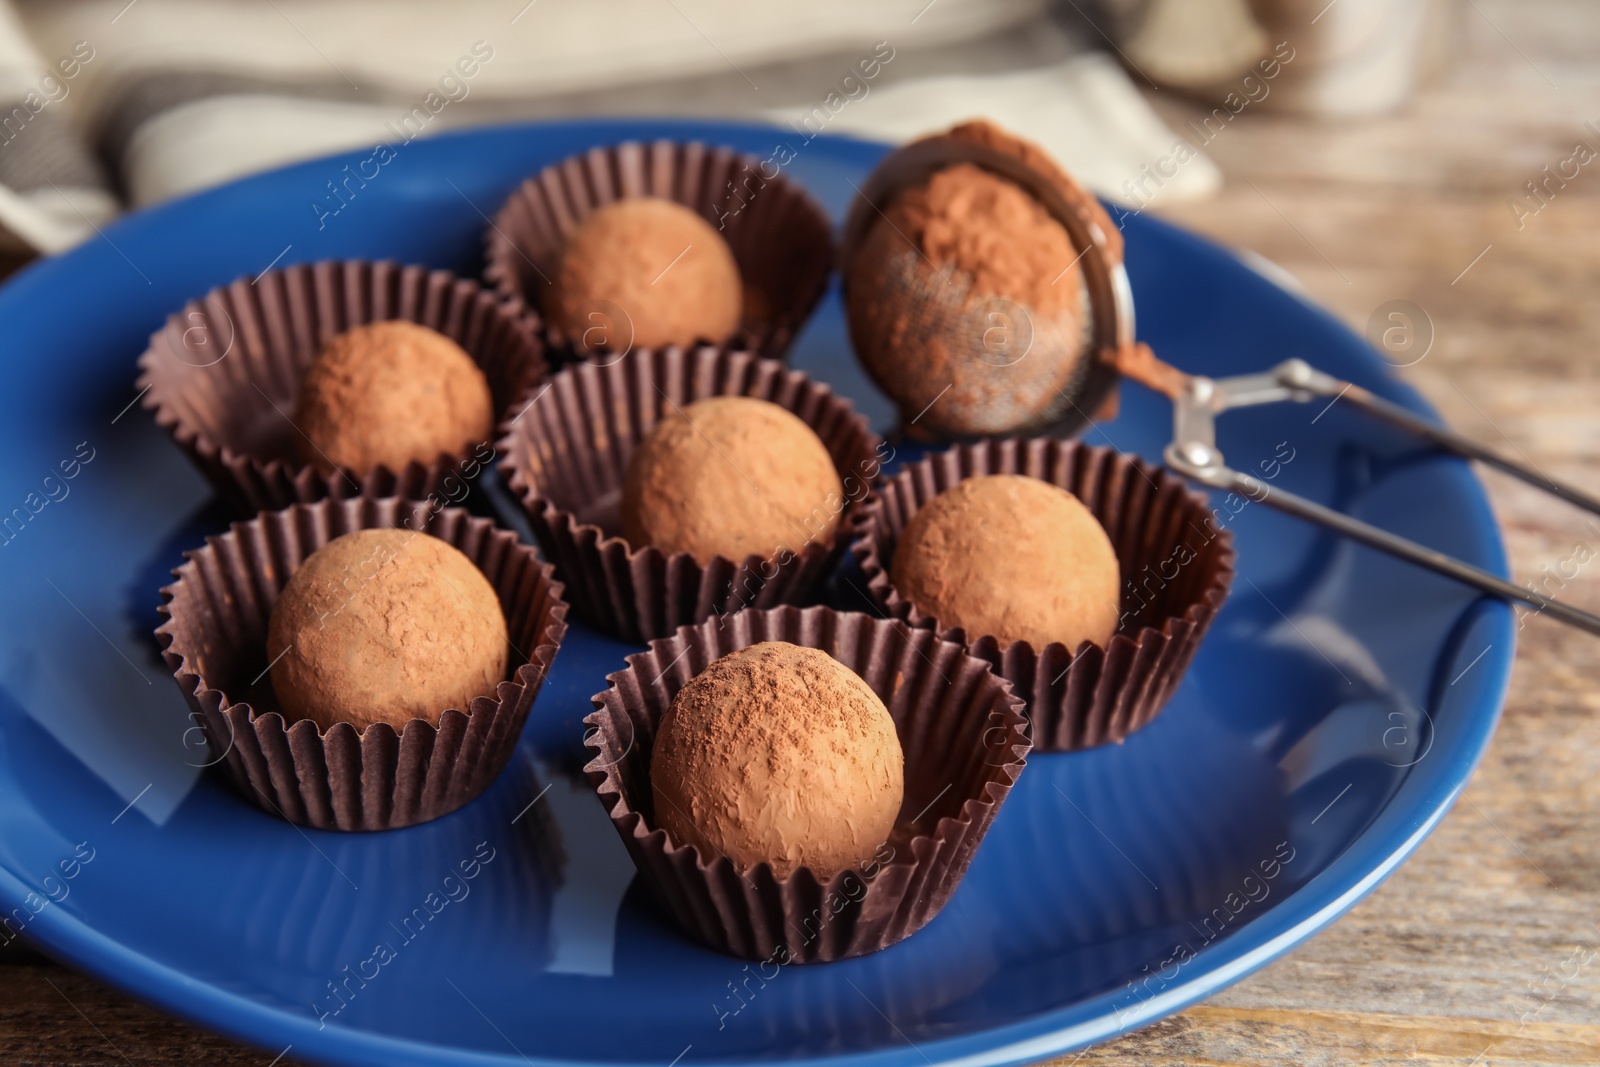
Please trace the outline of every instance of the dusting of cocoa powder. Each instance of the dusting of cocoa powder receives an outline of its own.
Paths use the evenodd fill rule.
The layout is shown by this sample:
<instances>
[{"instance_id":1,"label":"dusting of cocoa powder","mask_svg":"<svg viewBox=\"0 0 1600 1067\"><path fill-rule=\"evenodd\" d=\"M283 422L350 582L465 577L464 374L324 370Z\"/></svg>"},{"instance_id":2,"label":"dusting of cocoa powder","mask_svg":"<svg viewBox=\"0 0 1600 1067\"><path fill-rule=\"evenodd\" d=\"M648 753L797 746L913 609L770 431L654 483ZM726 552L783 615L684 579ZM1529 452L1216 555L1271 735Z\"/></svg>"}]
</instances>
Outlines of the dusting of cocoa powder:
<instances>
[{"instance_id":1,"label":"dusting of cocoa powder","mask_svg":"<svg viewBox=\"0 0 1600 1067\"><path fill-rule=\"evenodd\" d=\"M894 547L890 578L897 592L944 628L962 626L970 640L994 635L1002 646L1025 640L1038 650L1055 641L1075 650L1084 640L1105 647L1119 624L1120 568L1110 540L1092 512L1068 491L1029 476L1006 474L971 477L944 491L913 515Z\"/></svg>"},{"instance_id":2,"label":"dusting of cocoa powder","mask_svg":"<svg viewBox=\"0 0 1600 1067\"><path fill-rule=\"evenodd\" d=\"M399 472L411 462L432 463L442 455L460 455L493 433L493 401L486 377L470 355L449 337L414 322L395 320L357 326L329 340L308 369L299 387L293 421L301 432L302 459L320 469L342 468L363 474L380 465Z\"/></svg>"},{"instance_id":3,"label":"dusting of cocoa powder","mask_svg":"<svg viewBox=\"0 0 1600 1067\"><path fill-rule=\"evenodd\" d=\"M567 237L558 270L541 302L546 315L565 332L579 350L643 348L727 341L740 325L743 288L737 262L722 234L694 210L663 198L638 197L620 200L594 211Z\"/></svg>"},{"instance_id":4,"label":"dusting of cocoa powder","mask_svg":"<svg viewBox=\"0 0 1600 1067\"><path fill-rule=\"evenodd\" d=\"M1007 178L965 162L945 168L894 195L845 265L845 295L853 345L866 370L920 428L952 436L1006 433L1047 422L1068 408L1073 380L1082 367L1088 312L1082 268L1068 231L1035 197Z\"/></svg>"},{"instance_id":5,"label":"dusting of cocoa powder","mask_svg":"<svg viewBox=\"0 0 1600 1067\"><path fill-rule=\"evenodd\" d=\"M971 277L970 290L974 295L1007 298L1047 317L1078 309L1081 272L1063 271L1077 256L1067 230L1033 197L1011 181L971 164L959 164L935 173L928 182L907 190L894 199L892 217L901 230L938 269L951 268Z\"/></svg>"},{"instance_id":6,"label":"dusting of cocoa powder","mask_svg":"<svg viewBox=\"0 0 1600 1067\"><path fill-rule=\"evenodd\" d=\"M467 711L474 697L493 696L508 667L508 631L496 591L470 558L443 540L407 529L367 529L340 536L310 555L291 577L273 607L268 627L267 652L273 689L288 721L311 719L324 732L343 722L359 730L384 721L399 731L413 717L436 723L447 708Z\"/></svg>"},{"instance_id":7,"label":"dusting of cocoa powder","mask_svg":"<svg viewBox=\"0 0 1600 1067\"><path fill-rule=\"evenodd\" d=\"M843 484L830 454L814 430L793 413L776 404L753 397L718 396L671 408L629 458L621 502L624 535L636 550L652 544L668 555L686 551L704 566L719 556L739 562L752 555L767 558L801 552L808 543L832 544L842 517Z\"/></svg>"},{"instance_id":8,"label":"dusting of cocoa powder","mask_svg":"<svg viewBox=\"0 0 1600 1067\"><path fill-rule=\"evenodd\" d=\"M903 799L904 760L895 725L883 703L859 676L822 651L782 642L762 642L716 660L678 692L660 723L651 755L655 823L681 845L695 844L706 864L726 855L742 871L767 861L780 880L806 866L821 880L866 861L891 834Z\"/></svg>"}]
</instances>

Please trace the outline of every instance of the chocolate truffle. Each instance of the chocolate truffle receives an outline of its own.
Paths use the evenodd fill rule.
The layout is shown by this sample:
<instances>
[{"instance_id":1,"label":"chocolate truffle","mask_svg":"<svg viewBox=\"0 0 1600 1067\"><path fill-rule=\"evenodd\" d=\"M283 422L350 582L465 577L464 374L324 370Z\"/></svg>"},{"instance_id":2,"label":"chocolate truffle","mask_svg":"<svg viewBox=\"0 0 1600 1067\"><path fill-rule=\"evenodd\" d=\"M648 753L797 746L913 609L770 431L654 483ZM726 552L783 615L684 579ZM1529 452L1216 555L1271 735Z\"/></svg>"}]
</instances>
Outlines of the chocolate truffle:
<instances>
[{"instance_id":1,"label":"chocolate truffle","mask_svg":"<svg viewBox=\"0 0 1600 1067\"><path fill-rule=\"evenodd\" d=\"M339 536L308 557L291 577L272 608L267 645L273 689L288 719L312 719L322 731L344 721L359 730L383 721L399 730L414 717L436 723L445 709L467 710L473 697L492 696L507 671L508 630L497 595L485 576L464 554L438 538L404 529L371 529Z\"/></svg>"},{"instance_id":2,"label":"chocolate truffle","mask_svg":"<svg viewBox=\"0 0 1600 1067\"><path fill-rule=\"evenodd\" d=\"M807 424L777 404L755 398L728 396L700 400L684 408L671 407L629 458L621 504L624 536L636 549L653 544L665 553L688 552L703 566L719 555L738 562L752 555L768 558L785 553L798 554L808 542L831 544L838 528L844 504L841 479L824 444Z\"/></svg>"},{"instance_id":3,"label":"chocolate truffle","mask_svg":"<svg viewBox=\"0 0 1600 1067\"><path fill-rule=\"evenodd\" d=\"M691 344L697 341L724 342L737 331L741 318L742 288L738 266L725 240L702 216L675 202L653 198L629 198L607 205L589 215L566 240L544 311L580 351Z\"/></svg>"},{"instance_id":4,"label":"chocolate truffle","mask_svg":"<svg viewBox=\"0 0 1600 1067\"><path fill-rule=\"evenodd\" d=\"M301 458L323 470L342 468L363 474L380 465L398 472L413 460L428 465L443 455L458 455L493 435L493 403L486 378L472 358L456 342L420 324L400 320L377 322L353 328L331 339L308 368L297 395L294 421L301 434Z\"/></svg>"},{"instance_id":5,"label":"chocolate truffle","mask_svg":"<svg viewBox=\"0 0 1600 1067\"><path fill-rule=\"evenodd\" d=\"M678 692L658 727L650 764L656 822L676 843L696 846L707 864L725 855L742 871L767 861L779 880L806 866L822 881L869 858L891 833L903 800L904 761L894 722L880 699L859 676L822 651L779 641L759 643L716 660Z\"/></svg>"},{"instance_id":6,"label":"chocolate truffle","mask_svg":"<svg viewBox=\"0 0 1600 1067\"><path fill-rule=\"evenodd\" d=\"M1090 321L1085 285L1076 249L1065 227L1038 200L1013 181L969 163L960 162L898 191L873 219L845 262L844 293L853 346L865 369L921 431L954 436L1006 433L1047 423L1070 409L1070 389L1083 369Z\"/></svg>"},{"instance_id":7,"label":"chocolate truffle","mask_svg":"<svg viewBox=\"0 0 1600 1067\"><path fill-rule=\"evenodd\" d=\"M1038 650L1055 641L1074 649L1085 640L1104 647L1118 626L1120 577L1117 558L1104 530L1087 507L1067 491L1032 477L1007 474L968 478L947 489L914 514L899 537L889 574L895 589L921 612L936 619L941 627L964 627L969 640L992 634L1003 646L1025 640Z\"/></svg>"}]
</instances>

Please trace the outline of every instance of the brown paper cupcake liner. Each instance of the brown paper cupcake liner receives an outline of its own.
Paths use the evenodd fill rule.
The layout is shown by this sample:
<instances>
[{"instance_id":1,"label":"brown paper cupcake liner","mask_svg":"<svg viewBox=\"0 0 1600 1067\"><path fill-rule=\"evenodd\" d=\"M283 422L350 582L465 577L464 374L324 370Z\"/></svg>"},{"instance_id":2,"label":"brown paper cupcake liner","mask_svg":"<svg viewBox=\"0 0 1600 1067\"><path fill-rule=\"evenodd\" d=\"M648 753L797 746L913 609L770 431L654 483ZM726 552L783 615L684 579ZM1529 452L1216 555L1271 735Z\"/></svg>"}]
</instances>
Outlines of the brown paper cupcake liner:
<instances>
[{"instance_id":1,"label":"brown paper cupcake liner","mask_svg":"<svg viewBox=\"0 0 1600 1067\"><path fill-rule=\"evenodd\" d=\"M556 565L575 609L587 621L613 634L636 642L669 635L678 627L741 608L800 602L811 596L837 562L849 537L851 515L880 471L880 442L847 400L778 362L712 347L633 351L610 365L577 364L559 370L516 420L499 446L507 482L523 503L544 556ZM620 535L620 497L629 457L663 415L704 397L738 394L768 400L791 411L815 431L833 459L844 489L837 535L830 545L811 543L797 553L763 559L755 555L739 561L719 557L704 566L687 553L667 554L652 546L633 548Z\"/></svg>"},{"instance_id":2,"label":"brown paper cupcake liner","mask_svg":"<svg viewBox=\"0 0 1600 1067\"><path fill-rule=\"evenodd\" d=\"M1112 450L1049 438L1018 438L961 445L911 464L879 483L856 515L851 549L862 569L871 598L890 616L931 628L993 665L1026 700L1036 752L1070 751L1122 740L1150 722L1171 697L1228 593L1236 560L1230 531L1216 524L1208 501L1166 470ZM946 489L971 476L1009 473L1035 477L1068 490L1088 506L1107 532L1117 556L1123 581L1121 626L1104 649L1087 641L1074 650L1056 642L1039 649L1022 640L1003 648L993 635L972 635L923 614L893 588L888 572L899 536L916 511Z\"/></svg>"},{"instance_id":3,"label":"brown paper cupcake liner","mask_svg":"<svg viewBox=\"0 0 1600 1067\"><path fill-rule=\"evenodd\" d=\"M210 745L213 762L224 762L241 792L264 809L297 824L323 829L378 830L414 825L454 811L481 793L506 765L565 632L566 605L550 568L512 533L459 509L437 509L426 503L358 498L299 505L234 524L228 533L210 538L173 572L178 581L162 590L165 622L156 632L163 654ZM343 722L322 733L310 720L286 722L267 678L266 634L273 604L292 574L312 552L339 535L368 528L405 528L438 537L460 550L481 569L499 595L517 665L493 695L474 697L468 710L445 709L436 725L414 718L399 731L382 722L360 731Z\"/></svg>"},{"instance_id":4,"label":"brown paper cupcake liner","mask_svg":"<svg viewBox=\"0 0 1600 1067\"><path fill-rule=\"evenodd\" d=\"M493 458L488 440L458 456L441 455L430 463L413 462L397 472L381 465L371 470L324 472L302 461L296 451L302 436L292 421L298 387L309 364L328 340L347 329L375 321L403 319L429 327L458 342L485 372L493 398L498 436L518 399L544 376L545 365L536 331L525 314L472 281L418 266L348 261L291 266L218 288L171 316L139 360L143 404L233 508L246 515L330 497L460 498L449 486L457 478L471 479Z\"/></svg>"},{"instance_id":5,"label":"brown paper cupcake liner","mask_svg":"<svg viewBox=\"0 0 1600 1067\"><path fill-rule=\"evenodd\" d=\"M551 166L525 181L502 206L486 233L486 279L503 297L520 299L535 309L556 273L566 237L594 210L621 199L649 196L678 202L706 218L727 240L744 284L745 314L739 333L725 345L780 359L820 299L833 266L834 251L829 218L812 197L769 162L698 142L631 142L595 149ZM554 324L544 321L544 337L552 358L576 358L579 339L567 336ZM607 339L604 348L627 350L627 338Z\"/></svg>"},{"instance_id":6,"label":"brown paper cupcake liner","mask_svg":"<svg viewBox=\"0 0 1600 1067\"><path fill-rule=\"evenodd\" d=\"M747 611L680 630L672 637L651 642L649 650L627 657L627 668L607 676L610 688L595 696L586 743L596 754L585 770L643 878L673 918L694 938L725 953L779 964L839 960L877 951L909 936L930 921L950 899L1001 804L1024 767L1029 745L1019 697L987 664L933 633L890 620L824 608ZM860 675L883 700L896 724L905 758L905 796L896 830L872 860L823 882L805 867L780 881L766 862L742 873L726 856L704 856L654 826L649 766L656 727L677 691L715 659L752 644L776 639L823 650Z\"/></svg>"}]
</instances>

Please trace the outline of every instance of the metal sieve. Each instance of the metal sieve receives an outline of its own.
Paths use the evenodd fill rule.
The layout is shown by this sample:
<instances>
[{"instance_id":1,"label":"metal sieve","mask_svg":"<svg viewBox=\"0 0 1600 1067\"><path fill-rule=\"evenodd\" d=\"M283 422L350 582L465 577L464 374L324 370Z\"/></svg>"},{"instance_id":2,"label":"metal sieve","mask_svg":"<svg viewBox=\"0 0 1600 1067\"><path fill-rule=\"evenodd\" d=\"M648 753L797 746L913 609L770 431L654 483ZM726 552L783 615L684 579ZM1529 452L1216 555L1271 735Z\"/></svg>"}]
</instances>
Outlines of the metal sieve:
<instances>
[{"instance_id":1,"label":"metal sieve","mask_svg":"<svg viewBox=\"0 0 1600 1067\"><path fill-rule=\"evenodd\" d=\"M1215 440L1215 417L1233 409L1280 402L1345 401L1379 420L1409 432L1456 456L1485 463L1598 515L1600 498L1549 478L1533 468L1430 421L1355 384L1335 378L1295 358L1260 373L1218 378L1188 374L1157 358L1149 346L1135 341L1134 301L1124 266L1121 235L1097 200L1047 160L1027 159L1014 148L1005 151L982 139L947 135L915 142L890 155L860 188L844 229L843 248L847 258L893 194L955 164L970 163L1006 177L1024 188L1061 222L1078 250L1093 322L1086 334L1091 357L1069 387L1068 408L1046 430L1061 437L1083 432L1095 412L1114 402L1116 382L1127 377L1170 398L1173 409L1173 435L1162 456L1169 467L1199 485L1236 493L1507 600L1523 603L1592 634L1600 635L1600 616L1527 589L1455 558L1229 467Z\"/></svg>"}]
</instances>

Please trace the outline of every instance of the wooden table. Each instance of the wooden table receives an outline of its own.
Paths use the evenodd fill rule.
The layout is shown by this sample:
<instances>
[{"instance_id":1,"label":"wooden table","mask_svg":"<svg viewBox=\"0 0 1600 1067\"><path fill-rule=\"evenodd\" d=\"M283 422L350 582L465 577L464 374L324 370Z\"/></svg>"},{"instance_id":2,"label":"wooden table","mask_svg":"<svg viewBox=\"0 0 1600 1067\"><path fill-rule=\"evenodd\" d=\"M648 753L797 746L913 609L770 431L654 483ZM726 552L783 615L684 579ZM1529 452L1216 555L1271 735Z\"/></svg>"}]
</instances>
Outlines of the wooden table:
<instances>
[{"instance_id":1,"label":"wooden table","mask_svg":"<svg viewBox=\"0 0 1600 1067\"><path fill-rule=\"evenodd\" d=\"M1313 123L1245 112L1208 146L1228 182L1220 198L1160 211L1173 221L1265 256L1293 274L1313 297L1359 331L1388 300L1409 300L1427 311L1437 336L1426 358L1398 373L1421 390L1454 426L1490 445L1524 455L1548 475L1600 491L1600 299L1600 158L1583 169L1534 216L1514 212L1507 202L1570 155L1580 137L1600 153L1600 135L1581 128L1600 117L1600 10L1583 5L1474 2L1463 7L1462 54L1443 85L1424 91L1402 115L1356 123ZM1206 1004L1083 1056L1079 1066L1120 1064L1600 1064L1600 648L1600 642L1548 620L1532 619L1522 629L1505 716L1487 756L1456 807L1403 868L1328 932ZM1492 471L1484 475L1520 581L1538 577L1583 544L1600 549L1600 531L1586 526L1588 516ZM1562 593L1592 610L1600 606L1600 563L1590 562ZM1196 110L1167 93L1150 97L1175 127Z\"/></svg>"},{"instance_id":2,"label":"wooden table","mask_svg":"<svg viewBox=\"0 0 1600 1067\"><path fill-rule=\"evenodd\" d=\"M1386 301L1405 298L1425 309L1437 334L1427 358L1400 372L1427 395L1454 425L1494 445L1519 451L1551 475L1600 489L1600 358L1600 160L1586 168L1520 229L1507 202L1546 165L1566 159L1581 136L1600 150L1600 136L1580 129L1600 113L1600 11L1576 2L1532 4L1475 0L1463 9L1463 52L1446 84L1424 91L1402 115L1356 123L1319 124L1247 110L1207 147L1228 181L1216 200L1158 210L1175 221L1272 259L1357 330ZM1600 660L1600 642L1537 618L1522 631L1505 719L1483 765L1456 808L1407 864L1367 900L1317 939L1209 1002L1127 1038L1057 1062L1076 1065L1434 1064L1439 1065L1600 1064ZM205 1063L266 1067L274 1054L245 1049L176 1022L24 949L0 952L0 1062L44 1065ZM1486 475L1520 580L1570 555L1574 543L1600 544L1580 515L1506 478ZM1591 563L1565 591L1590 607L1600 606L1600 563ZM1168 93L1150 94L1175 127L1200 110Z\"/></svg>"}]
</instances>

